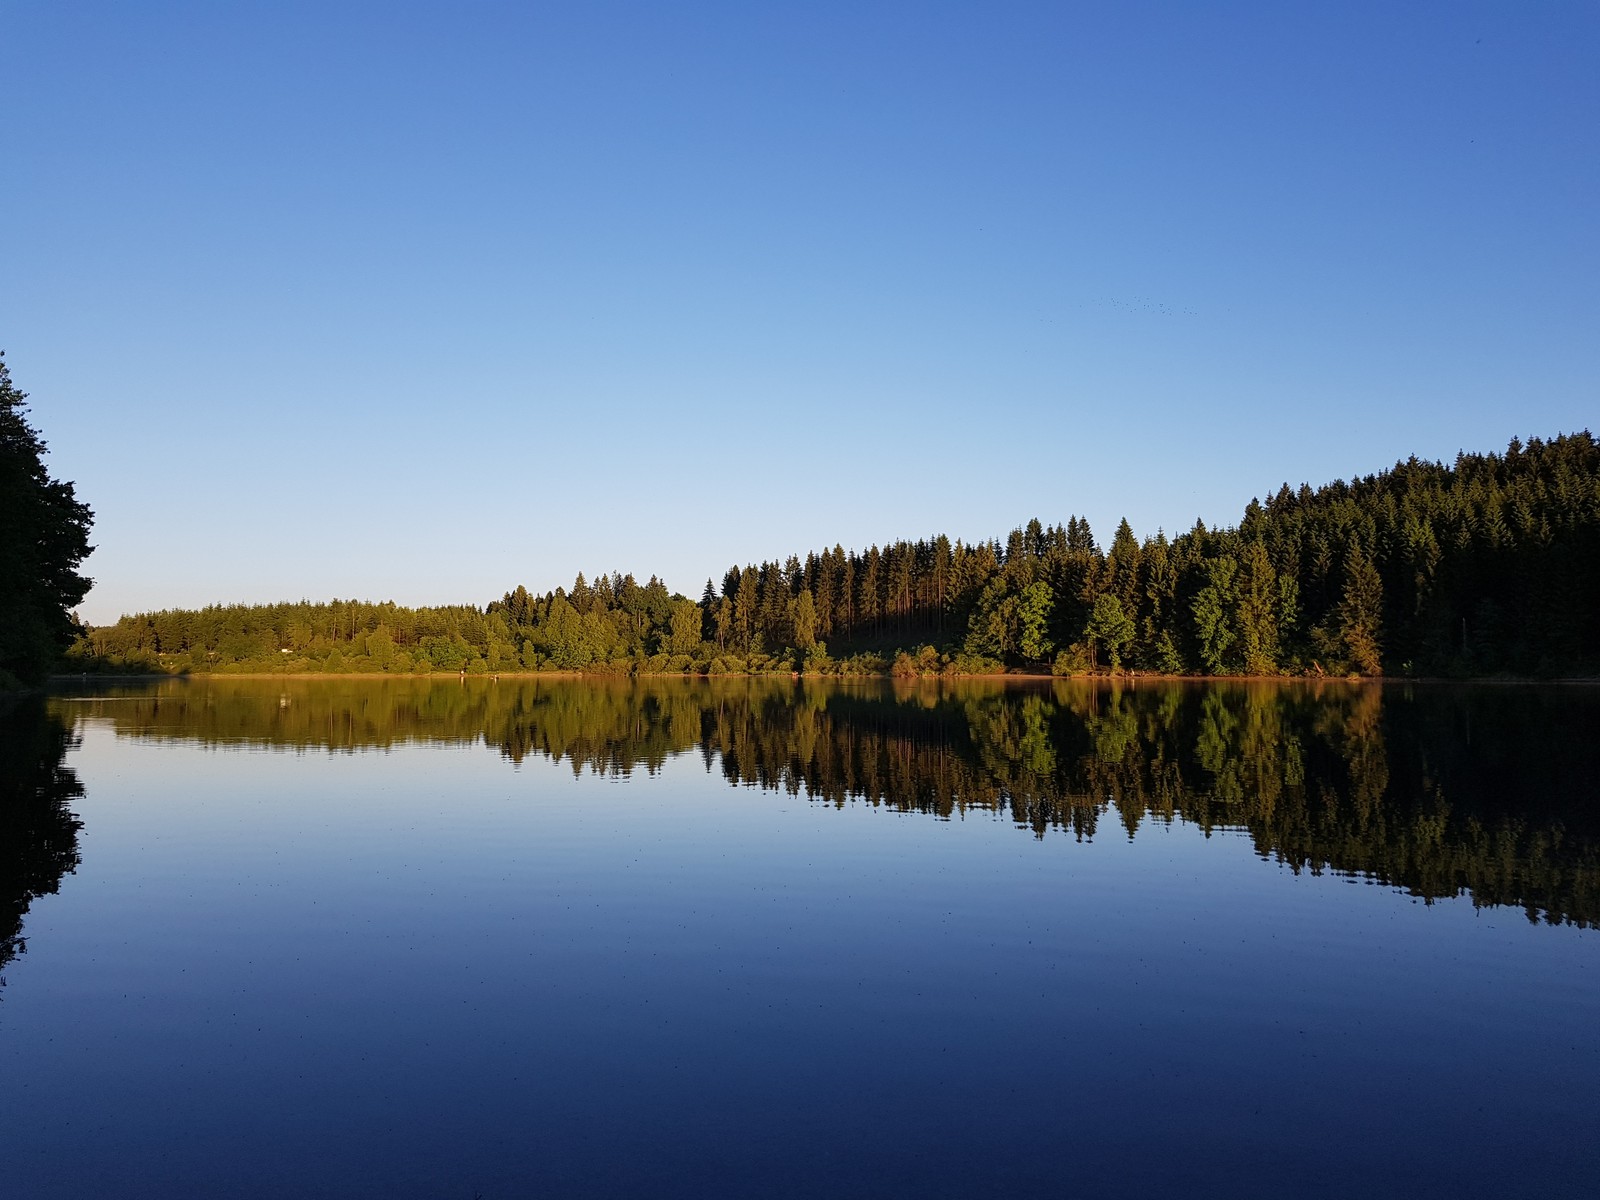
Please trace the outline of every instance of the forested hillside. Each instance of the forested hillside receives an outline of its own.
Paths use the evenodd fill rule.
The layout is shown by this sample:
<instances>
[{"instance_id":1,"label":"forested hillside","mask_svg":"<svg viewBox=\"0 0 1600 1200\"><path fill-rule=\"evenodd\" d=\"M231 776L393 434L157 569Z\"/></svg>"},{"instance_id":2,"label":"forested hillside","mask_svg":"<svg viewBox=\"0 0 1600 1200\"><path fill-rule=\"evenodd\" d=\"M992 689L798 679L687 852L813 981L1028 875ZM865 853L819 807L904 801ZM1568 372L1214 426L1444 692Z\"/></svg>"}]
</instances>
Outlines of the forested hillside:
<instances>
[{"instance_id":1,"label":"forested hillside","mask_svg":"<svg viewBox=\"0 0 1600 1200\"><path fill-rule=\"evenodd\" d=\"M1510 446L1504 454L1460 455L1453 465L1408 460L1374 476L1279 492L1247 507L1238 526L1137 539L1125 520L1103 548L1083 519L1048 526L1035 519L999 540L968 545L942 536L848 552L839 547L731 569L696 600L671 593L658 579L606 573L539 596L520 586L485 607L409 608L348 601L143 613L88 632L72 653L79 668L211 671L509 671L666 672L967 673L1011 669L1074 673L1106 669L1218 675L1318 674L1575 675L1600 671L1600 447L1586 432Z\"/></svg>"}]
</instances>

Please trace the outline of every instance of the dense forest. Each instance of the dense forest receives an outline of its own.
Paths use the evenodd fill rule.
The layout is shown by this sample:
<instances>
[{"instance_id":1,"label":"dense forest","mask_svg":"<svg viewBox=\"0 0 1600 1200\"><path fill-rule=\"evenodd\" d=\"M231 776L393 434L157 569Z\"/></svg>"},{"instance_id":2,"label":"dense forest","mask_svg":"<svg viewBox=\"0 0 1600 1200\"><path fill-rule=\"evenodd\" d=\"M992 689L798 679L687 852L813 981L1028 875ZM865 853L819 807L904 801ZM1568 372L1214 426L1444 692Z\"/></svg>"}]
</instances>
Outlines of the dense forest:
<instances>
[{"instance_id":1,"label":"dense forest","mask_svg":"<svg viewBox=\"0 0 1600 1200\"><path fill-rule=\"evenodd\" d=\"M109 723L120 736L334 752L446 741L485 744L515 764L544 759L611 776L657 771L675 756L694 754L728 780L841 806L858 801L947 820L993 814L1036 836L1132 837L1148 825L1190 824L1207 831L1244 830L1259 854L1299 871L1332 871L1383 881L1430 900L1470 893L1476 904L1519 906L1532 920L1600 922L1600 814L1591 802L1592 780L1600 776L1600 747L1581 733L1595 726L1600 699L1592 690L1419 684L1376 689L1337 681L1187 683L1180 681L1039 680L1022 688L981 680L836 682L806 679L445 681L398 678L381 682L166 680L145 691L73 704L73 714Z\"/></svg>"},{"instance_id":2,"label":"dense forest","mask_svg":"<svg viewBox=\"0 0 1600 1200\"><path fill-rule=\"evenodd\" d=\"M999 540L967 544L941 536L848 552L839 546L729 570L694 599L626 574L602 574L541 595L520 586L485 606L422 608L339 600L144 613L86 631L72 651L72 668L182 672L454 672L579 671L598 674L931 674L1140 672L1211 675L1584 675L1600 668L1600 447L1589 432L1511 444L1504 454L1461 454L1452 465L1411 460L1354 481L1279 491L1249 504L1237 526L1138 539L1124 520L1104 547L1081 518L1047 526L1035 519Z\"/></svg>"}]
</instances>

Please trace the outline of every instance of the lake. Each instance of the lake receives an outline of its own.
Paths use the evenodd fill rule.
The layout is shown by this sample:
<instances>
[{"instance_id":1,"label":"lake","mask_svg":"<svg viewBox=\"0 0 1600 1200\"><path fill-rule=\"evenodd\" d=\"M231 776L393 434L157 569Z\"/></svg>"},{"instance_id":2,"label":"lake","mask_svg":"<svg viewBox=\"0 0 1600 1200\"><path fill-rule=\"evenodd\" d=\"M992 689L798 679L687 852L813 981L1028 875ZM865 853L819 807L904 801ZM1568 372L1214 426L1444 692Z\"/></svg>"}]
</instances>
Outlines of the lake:
<instances>
[{"instance_id":1,"label":"lake","mask_svg":"<svg viewBox=\"0 0 1600 1200\"><path fill-rule=\"evenodd\" d=\"M0 1149L0 1192L12 1197L1037 1196L1553 1196L1600 1185L1600 687L1515 685L1107 682L813 683L809 681L217 680L74 689L11 708L0 744Z\"/></svg>"}]
</instances>

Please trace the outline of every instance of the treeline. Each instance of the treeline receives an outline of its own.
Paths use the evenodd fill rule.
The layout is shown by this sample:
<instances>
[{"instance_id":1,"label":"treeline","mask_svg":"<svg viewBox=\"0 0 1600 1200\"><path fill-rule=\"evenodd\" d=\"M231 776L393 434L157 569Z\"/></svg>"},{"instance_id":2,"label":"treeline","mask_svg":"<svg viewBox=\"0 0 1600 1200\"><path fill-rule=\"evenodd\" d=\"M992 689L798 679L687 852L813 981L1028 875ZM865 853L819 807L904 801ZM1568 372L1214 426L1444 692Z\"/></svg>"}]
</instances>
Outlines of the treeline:
<instances>
[{"instance_id":1,"label":"treeline","mask_svg":"<svg viewBox=\"0 0 1600 1200\"><path fill-rule=\"evenodd\" d=\"M818 680L441 682L399 679L379 684L296 682L163 683L147 696L74 704L71 711L112 723L119 735L227 745L342 751L441 741L482 742L517 764L541 757L607 776L658 770L675 755L696 754L733 784L753 784L839 806L861 801L947 820L992 813L1037 836L1134 836L1147 825L1186 822L1206 830L1245 829L1259 853L1301 871L1329 870L1377 879L1431 900L1470 893L1477 904L1522 907L1532 920L1600 922L1600 818L1591 802L1589 781L1600 776L1600 747L1581 733L1595 725L1600 698L1589 689L1352 686L1341 681L1296 683L1048 682L1017 689L977 680L868 682L845 686Z\"/></svg>"},{"instance_id":2,"label":"treeline","mask_svg":"<svg viewBox=\"0 0 1600 1200\"><path fill-rule=\"evenodd\" d=\"M339 601L139 614L87 632L73 652L77 666L188 671L579 671L598 673L970 674L1015 669L1066 675L1109 669L1181 674L1584 674L1600 666L1600 445L1588 432L1512 445L1504 454L1462 455L1450 466L1411 459L1379 474L1252 500L1237 527L1137 538L1124 520L1104 549L1082 518L1047 526L1036 519L1000 540L968 544L942 536L847 552L841 547L732 569L694 600L624 574L601 575L539 596L519 587L484 608L418 608Z\"/></svg>"}]
</instances>

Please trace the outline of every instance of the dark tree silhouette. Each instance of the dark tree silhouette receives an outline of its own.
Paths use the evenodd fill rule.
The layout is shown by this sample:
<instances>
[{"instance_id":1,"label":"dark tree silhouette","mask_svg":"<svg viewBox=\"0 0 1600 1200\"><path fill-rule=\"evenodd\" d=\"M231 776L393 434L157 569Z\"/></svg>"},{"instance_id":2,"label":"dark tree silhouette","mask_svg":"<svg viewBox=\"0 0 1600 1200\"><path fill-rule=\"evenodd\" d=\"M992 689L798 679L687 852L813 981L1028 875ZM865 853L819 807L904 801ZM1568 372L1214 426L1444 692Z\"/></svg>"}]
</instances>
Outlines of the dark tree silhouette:
<instances>
[{"instance_id":1,"label":"dark tree silhouette","mask_svg":"<svg viewBox=\"0 0 1600 1200\"><path fill-rule=\"evenodd\" d=\"M75 498L73 484L51 479L43 463L45 445L24 416L26 395L15 389L0 353L0 688L41 681L78 632L69 610L87 593L91 582L76 570L91 549L88 539L92 516L88 507Z\"/></svg>"},{"instance_id":2,"label":"dark tree silhouette","mask_svg":"<svg viewBox=\"0 0 1600 1200\"><path fill-rule=\"evenodd\" d=\"M27 948L22 922L34 898L56 892L63 877L79 865L78 834L82 823L68 806L84 792L75 772L64 765L64 758L75 742L67 725L48 711L42 697L26 696L19 699L0 699L0 970Z\"/></svg>"}]
</instances>

